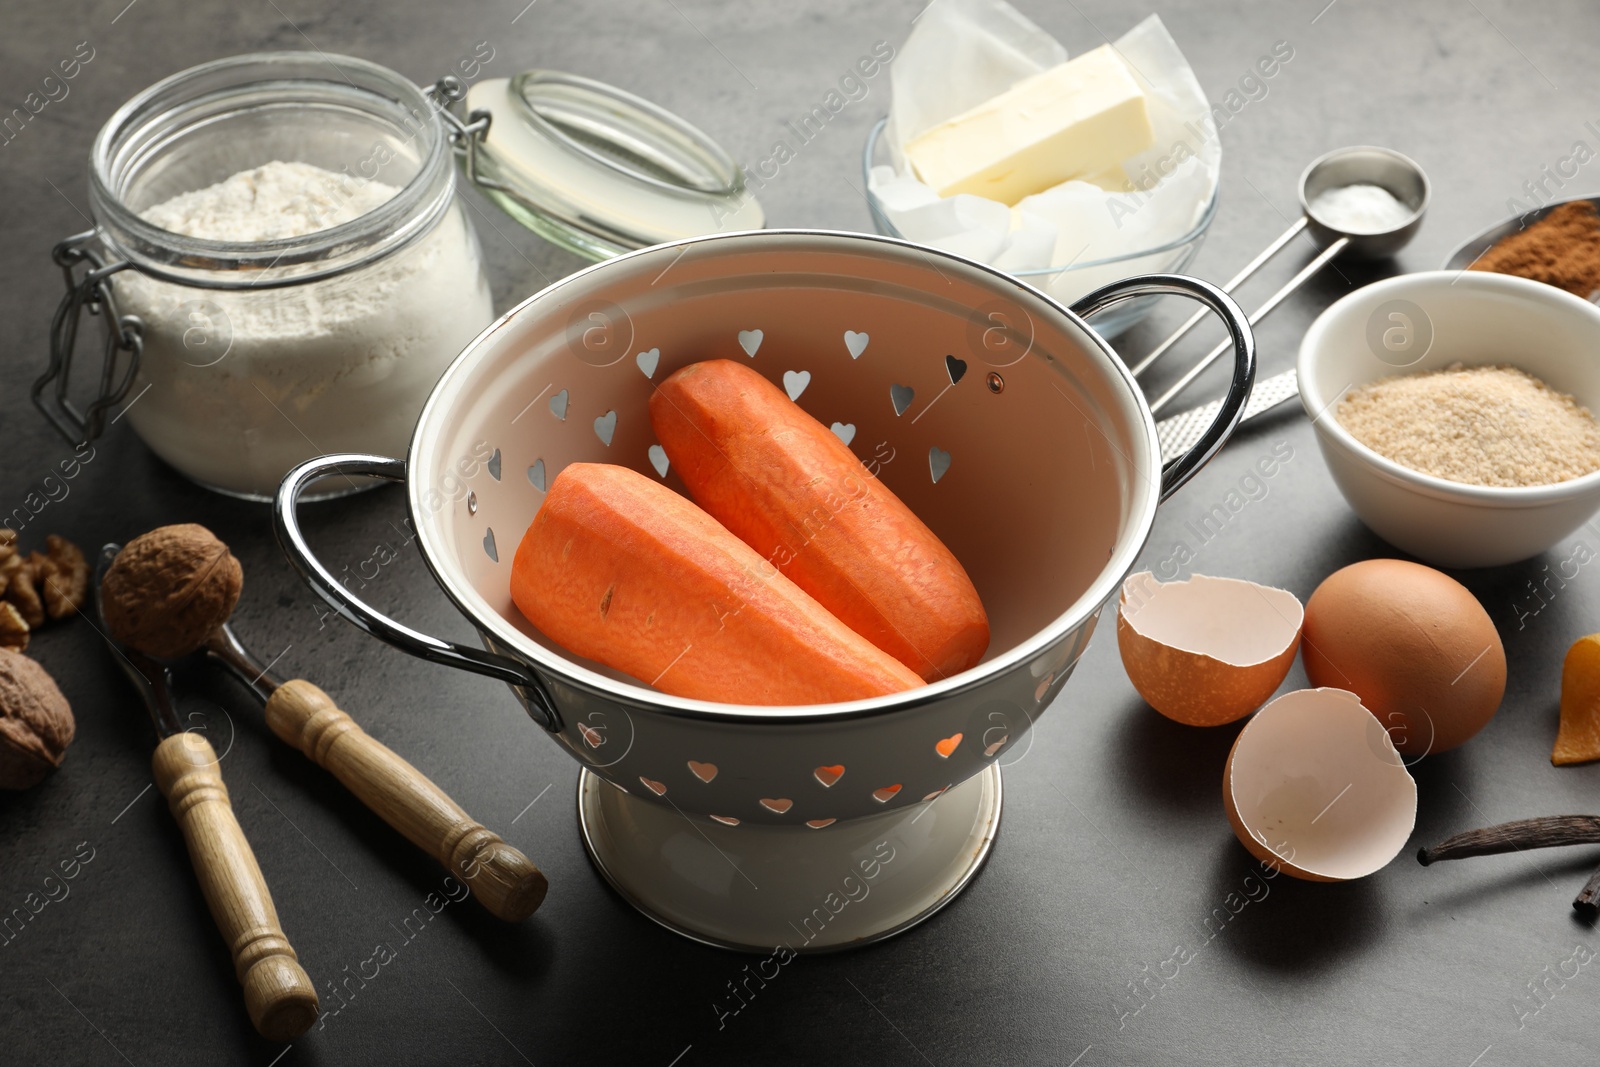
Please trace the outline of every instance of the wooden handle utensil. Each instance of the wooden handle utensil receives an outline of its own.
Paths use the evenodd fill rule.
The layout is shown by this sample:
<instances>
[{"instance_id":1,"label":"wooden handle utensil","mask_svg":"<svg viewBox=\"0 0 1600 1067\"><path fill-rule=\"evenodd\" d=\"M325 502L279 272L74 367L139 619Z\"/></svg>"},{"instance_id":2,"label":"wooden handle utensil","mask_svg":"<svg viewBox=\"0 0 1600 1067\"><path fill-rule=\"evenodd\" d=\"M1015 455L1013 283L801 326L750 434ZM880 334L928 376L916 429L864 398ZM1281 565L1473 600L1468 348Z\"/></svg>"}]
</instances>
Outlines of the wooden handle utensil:
<instances>
[{"instance_id":1,"label":"wooden handle utensil","mask_svg":"<svg viewBox=\"0 0 1600 1067\"><path fill-rule=\"evenodd\" d=\"M236 818L212 746L197 733L179 732L165 738L154 751L153 766L155 780L183 833L194 869L216 924L230 950L244 994L248 1013L257 1031L273 1041L288 1041L306 1032L317 1018L319 1004L316 991L281 927L270 893L251 849Z\"/></svg>"},{"instance_id":2,"label":"wooden handle utensil","mask_svg":"<svg viewBox=\"0 0 1600 1067\"><path fill-rule=\"evenodd\" d=\"M265 715L272 732L328 771L392 827L435 858L463 882L489 911L501 919L516 921L529 917L541 904L549 887L544 875L529 858L472 818L421 771L369 735L320 688L300 678L282 683L266 701Z\"/></svg>"}]
</instances>

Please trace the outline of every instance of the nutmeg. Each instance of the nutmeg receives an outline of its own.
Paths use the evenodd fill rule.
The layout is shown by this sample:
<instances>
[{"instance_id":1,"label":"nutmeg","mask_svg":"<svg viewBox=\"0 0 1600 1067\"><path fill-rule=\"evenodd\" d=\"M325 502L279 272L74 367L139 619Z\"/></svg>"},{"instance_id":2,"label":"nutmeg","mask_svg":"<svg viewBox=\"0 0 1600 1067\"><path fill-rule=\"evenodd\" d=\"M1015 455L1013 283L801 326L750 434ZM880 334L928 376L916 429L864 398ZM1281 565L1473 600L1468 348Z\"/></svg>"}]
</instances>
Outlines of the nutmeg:
<instances>
[{"instance_id":1,"label":"nutmeg","mask_svg":"<svg viewBox=\"0 0 1600 1067\"><path fill-rule=\"evenodd\" d=\"M32 787L60 765L75 733L74 718L69 704L48 672L30 657L0 647L0 788L18 790Z\"/></svg>"},{"instance_id":2,"label":"nutmeg","mask_svg":"<svg viewBox=\"0 0 1600 1067\"><path fill-rule=\"evenodd\" d=\"M106 622L114 637L131 647L161 659L180 657L195 650L228 619L242 591L242 569L225 544L198 523L159 527L126 543L107 570L102 585L102 603Z\"/></svg>"}]
</instances>

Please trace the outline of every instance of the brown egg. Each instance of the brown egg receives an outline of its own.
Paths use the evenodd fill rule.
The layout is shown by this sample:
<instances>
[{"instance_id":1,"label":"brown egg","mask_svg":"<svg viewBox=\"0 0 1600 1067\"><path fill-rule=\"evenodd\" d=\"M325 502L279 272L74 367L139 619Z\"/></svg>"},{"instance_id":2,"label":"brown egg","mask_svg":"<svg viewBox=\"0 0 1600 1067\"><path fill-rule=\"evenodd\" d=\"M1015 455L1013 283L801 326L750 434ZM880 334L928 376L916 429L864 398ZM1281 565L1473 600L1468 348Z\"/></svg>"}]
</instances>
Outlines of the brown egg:
<instances>
[{"instance_id":1,"label":"brown egg","mask_svg":"<svg viewBox=\"0 0 1600 1067\"><path fill-rule=\"evenodd\" d=\"M1342 689L1355 693L1386 730L1398 751L1409 760L1459 746L1482 729L1497 710L1505 690L1506 663L1503 645L1489 616L1467 588L1435 569L1401 560L1377 559L1349 565L1326 578L1306 603L1301 656L1311 686Z\"/></svg>"}]
</instances>

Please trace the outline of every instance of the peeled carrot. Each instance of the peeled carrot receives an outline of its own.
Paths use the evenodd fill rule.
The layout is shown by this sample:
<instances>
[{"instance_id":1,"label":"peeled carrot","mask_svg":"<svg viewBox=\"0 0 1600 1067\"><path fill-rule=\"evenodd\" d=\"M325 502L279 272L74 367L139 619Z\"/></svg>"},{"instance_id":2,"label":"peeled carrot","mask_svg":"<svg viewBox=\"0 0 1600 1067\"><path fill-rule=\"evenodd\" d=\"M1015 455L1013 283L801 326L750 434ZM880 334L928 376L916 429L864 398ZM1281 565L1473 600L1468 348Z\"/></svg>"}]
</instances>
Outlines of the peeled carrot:
<instances>
[{"instance_id":1,"label":"peeled carrot","mask_svg":"<svg viewBox=\"0 0 1600 1067\"><path fill-rule=\"evenodd\" d=\"M955 556L901 500L871 474L838 438L759 373L739 363L719 359L685 366L661 383L650 400L652 427L695 502L863 637L930 681L963 671L979 662L989 642L989 621L973 584Z\"/></svg>"},{"instance_id":2,"label":"peeled carrot","mask_svg":"<svg viewBox=\"0 0 1600 1067\"><path fill-rule=\"evenodd\" d=\"M514 555L511 582L512 599L531 623L569 651L625 672L665 692L699 699L755 705L832 703L883 695L922 685L921 679L850 629L688 499L634 471L614 465L574 463L559 473Z\"/></svg>"}]
</instances>

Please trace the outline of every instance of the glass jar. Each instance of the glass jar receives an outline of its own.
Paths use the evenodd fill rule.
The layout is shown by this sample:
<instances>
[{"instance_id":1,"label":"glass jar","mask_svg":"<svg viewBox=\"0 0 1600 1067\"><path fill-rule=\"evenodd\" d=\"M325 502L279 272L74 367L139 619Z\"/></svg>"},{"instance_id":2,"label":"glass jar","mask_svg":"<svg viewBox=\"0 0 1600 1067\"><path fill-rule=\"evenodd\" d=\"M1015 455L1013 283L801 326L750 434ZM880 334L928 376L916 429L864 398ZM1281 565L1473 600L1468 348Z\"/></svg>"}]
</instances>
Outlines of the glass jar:
<instances>
[{"instance_id":1,"label":"glass jar","mask_svg":"<svg viewBox=\"0 0 1600 1067\"><path fill-rule=\"evenodd\" d=\"M509 217L561 247L593 259L693 235L762 227L766 218L738 163L707 135L681 118L621 89L578 76L539 70L468 84L449 74L426 91L376 63L316 51L239 55L182 71L141 92L116 112L96 136L89 177L95 228L58 244L53 257L66 276L67 293L52 323L50 365L32 387L35 404L73 444L93 439L124 416L150 448L178 471L208 488L248 499L269 500L286 470L307 458L334 452L404 453L419 410L445 367L494 317L476 236L457 197L453 161ZM272 237L239 229L236 219L183 217L173 230L155 224L181 196L186 207L213 187L274 163L311 165L338 181L324 192L324 230ZM107 320L106 345L92 401L79 408L69 389L79 324L85 311ZM344 482L316 487L309 497L334 496L375 483ZM253 178L272 192L280 173Z\"/></svg>"},{"instance_id":2,"label":"glass jar","mask_svg":"<svg viewBox=\"0 0 1600 1067\"><path fill-rule=\"evenodd\" d=\"M51 370L61 369L53 418L89 437L100 431L108 403L129 400L121 410L146 444L173 468L210 489L249 499L270 499L285 471L309 457L347 451L403 454L420 408L446 366L494 317L478 241L457 197L450 135L432 98L395 72L360 59L289 51L233 57L189 69L147 88L119 109L97 135L91 160L90 195L96 228L61 245L56 256L74 288L74 267L86 263L87 271L56 317ZM381 182L395 191L363 213L329 228L273 239L211 239L163 229L143 217L152 207L275 161L309 164L342 177L319 191L345 215L382 197ZM67 401L64 357L69 364L79 308L106 309L112 323L100 399L82 415ZM354 491L362 482L324 486L322 496ZM132 365L115 374L120 348Z\"/></svg>"}]
</instances>

